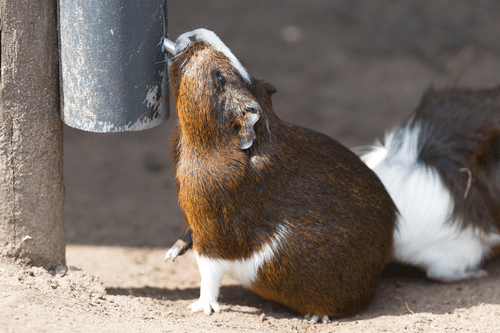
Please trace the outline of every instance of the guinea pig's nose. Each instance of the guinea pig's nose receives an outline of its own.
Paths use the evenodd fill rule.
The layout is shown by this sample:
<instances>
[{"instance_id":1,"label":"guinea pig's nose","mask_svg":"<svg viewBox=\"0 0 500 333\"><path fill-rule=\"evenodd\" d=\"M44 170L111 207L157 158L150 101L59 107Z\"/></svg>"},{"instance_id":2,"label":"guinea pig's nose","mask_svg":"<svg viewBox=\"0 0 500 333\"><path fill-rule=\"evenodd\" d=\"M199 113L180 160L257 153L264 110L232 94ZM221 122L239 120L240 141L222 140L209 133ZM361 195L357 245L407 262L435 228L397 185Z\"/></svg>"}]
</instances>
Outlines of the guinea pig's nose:
<instances>
[{"instance_id":1,"label":"guinea pig's nose","mask_svg":"<svg viewBox=\"0 0 500 333\"><path fill-rule=\"evenodd\" d=\"M188 37L190 41L196 41L196 39L195 35L192 35Z\"/></svg>"}]
</instances>

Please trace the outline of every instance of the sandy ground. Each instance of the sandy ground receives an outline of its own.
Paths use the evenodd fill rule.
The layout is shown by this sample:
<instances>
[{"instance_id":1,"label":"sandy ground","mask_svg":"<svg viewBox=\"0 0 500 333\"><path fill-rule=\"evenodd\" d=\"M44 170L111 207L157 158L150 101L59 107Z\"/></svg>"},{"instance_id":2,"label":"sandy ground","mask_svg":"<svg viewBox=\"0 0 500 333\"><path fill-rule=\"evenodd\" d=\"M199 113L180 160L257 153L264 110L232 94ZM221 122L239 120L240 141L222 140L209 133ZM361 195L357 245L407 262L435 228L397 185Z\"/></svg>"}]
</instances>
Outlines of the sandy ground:
<instances>
[{"instance_id":1,"label":"sandy ground","mask_svg":"<svg viewBox=\"0 0 500 333\"><path fill-rule=\"evenodd\" d=\"M500 260L486 265L489 276L483 279L446 285L428 281L418 277L392 273L382 280L374 299L367 309L356 316L335 321L329 324L312 324L288 312L276 304L266 301L228 280L224 280L219 299L223 312L209 316L198 313L193 314L186 307L199 296L199 275L191 253L168 264L163 263L164 249L77 245L68 245L67 257L69 269L64 276L38 268L0 263L0 307L2 311L0 322L0 331L7 332L246 332L481 332L498 332L500 311Z\"/></svg>"},{"instance_id":2,"label":"sandy ground","mask_svg":"<svg viewBox=\"0 0 500 333\"><path fill-rule=\"evenodd\" d=\"M173 117L163 125L144 132L115 134L93 134L65 127L66 234L68 271L48 272L42 269L4 261L0 261L0 332L313 332L457 332L498 332L500 325L500 260L489 261L484 268L490 273L486 278L445 285L426 280L417 272L398 267L387 271L370 306L359 315L324 325L312 325L277 305L263 300L226 279L220 297L222 313L209 316L189 313L187 306L199 296L199 275L191 252L173 262L163 262L163 254L182 232L182 218L175 193L168 146L172 125L176 120L172 109ZM284 120L328 134L349 147L370 144L388 128L397 124L416 106L423 91L432 83L435 87L462 86L478 88L500 84L500 4L496 1L432 0L371 1L367 0L261 1L183 1L169 1L171 39L196 27L206 27L216 32L243 62L252 75L275 85L279 89L273 100L276 113Z\"/></svg>"}]
</instances>

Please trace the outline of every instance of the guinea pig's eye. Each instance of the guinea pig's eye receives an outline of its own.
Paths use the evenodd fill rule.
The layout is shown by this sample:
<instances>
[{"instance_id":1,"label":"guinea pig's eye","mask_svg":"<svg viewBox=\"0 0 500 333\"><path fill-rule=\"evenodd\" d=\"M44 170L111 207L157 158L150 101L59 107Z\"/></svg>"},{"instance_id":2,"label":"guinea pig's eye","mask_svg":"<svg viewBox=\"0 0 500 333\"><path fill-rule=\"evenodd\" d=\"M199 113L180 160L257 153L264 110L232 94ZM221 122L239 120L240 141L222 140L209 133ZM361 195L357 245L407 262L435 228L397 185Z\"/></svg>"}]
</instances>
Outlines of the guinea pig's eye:
<instances>
[{"instance_id":1,"label":"guinea pig's eye","mask_svg":"<svg viewBox=\"0 0 500 333\"><path fill-rule=\"evenodd\" d=\"M222 91L225 91L226 89L226 81L225 77L221 74L219 70L215 70L214 73L215 78L218 86L219 86Z\"/></svg>"}]
</instances>

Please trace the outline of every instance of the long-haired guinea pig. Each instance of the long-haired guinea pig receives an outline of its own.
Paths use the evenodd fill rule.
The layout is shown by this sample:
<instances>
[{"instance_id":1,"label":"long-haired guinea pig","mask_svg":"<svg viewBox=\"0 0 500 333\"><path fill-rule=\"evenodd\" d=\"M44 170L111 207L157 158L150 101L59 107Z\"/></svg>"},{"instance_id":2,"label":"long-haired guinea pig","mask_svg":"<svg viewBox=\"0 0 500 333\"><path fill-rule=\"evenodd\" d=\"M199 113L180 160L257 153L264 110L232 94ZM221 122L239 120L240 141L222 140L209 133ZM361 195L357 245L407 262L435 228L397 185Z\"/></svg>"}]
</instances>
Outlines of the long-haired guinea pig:
<instances>
[{"instance_id":1,"label":"long-haired guinea pig","mask_svg":"<svg viewBox=\"0 0 500 333\"><path fill-rule=\"evenodd\" d=\"M383 145L379 143L368 153L362 156L362 160L379 176L394 200L401 215L395 232L393 257L395 261L424 269L428 278L446 282L483 276L487 273L479 268L483 259L489 255L492 249L500 243L500 88L486 90L450 89L437 91L430 89L425 93L419 106L403 124L387 133Z\"/></svg>"},{"instance_id":2,"label":"long-haired guinea pig","mask_svg":"<svg viewBox=\"0 0 500 333\"><path fill-rule=\"evenodd\" d=\"M380 180L354 153L325 135L284 122L273 113L270 95L275 92L274 87L253 78L220 39L211 31L199 29L180 35L175 44L175 56L170 60L169 71L178 120L172 139L172 154L179 202L190 230L194 251L201 277L200 299L189 307L194 311L221 311L217 300L221 279L226 272L257 294L299 313L312 315L314 320L352 315L365 307L373 297L382 271L390 259L396 215L396 208Z\"/></svg>"}]
</instances>

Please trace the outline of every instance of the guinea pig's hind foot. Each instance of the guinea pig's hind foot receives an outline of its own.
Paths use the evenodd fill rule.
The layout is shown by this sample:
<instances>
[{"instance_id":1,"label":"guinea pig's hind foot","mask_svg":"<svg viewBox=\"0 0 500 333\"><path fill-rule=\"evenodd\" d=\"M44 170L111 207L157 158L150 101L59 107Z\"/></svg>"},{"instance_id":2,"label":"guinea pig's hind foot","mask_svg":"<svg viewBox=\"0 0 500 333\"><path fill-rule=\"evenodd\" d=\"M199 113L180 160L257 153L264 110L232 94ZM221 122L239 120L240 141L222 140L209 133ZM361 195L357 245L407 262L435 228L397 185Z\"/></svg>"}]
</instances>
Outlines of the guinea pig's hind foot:
<instances>
[{"instance_id":1,"label":"guinea pig's hind foot","mask_svg":"<svg viewBox=\"0 0 500 333\"><path fill-rule=\"evenodd\" d=\"M427 270L427 278L440 282L445 283L450 283L459 281L464 280L473 279L477 279L485 277L488 275L487 271L480 269L471 269L467 270L462 270L450 272L437 271L431 270Z\"/></svg>"},{"instance_id":2,"label":"guinea pig's hind foot","mask_svg":"<svg viewBox=\"0 0 500 333\"><path fill-rule=\"evenodd\" d=\"M182 235L181 236L176 242L167 252L164 259L166 262L168 259L172 259L172 261L175 261L175 258L182 255L189 250L193 246L192 237L192 232L190 228L185 228Z\"/></svg>"},{"instance_id":3,"label":"guinea pig's hind foot","mask_svg":"<svg viewBox=\"0 0 500 333\"><path fill-rule=\"evenodd\" d=\"M207 299L209 298L204 298L200 297L200 299L189 306L189 309L193 312L198 312L203 311L206 315L210 315L213 309L214 312L219 313L220 311L220 307L217 301L211 300Z\"/></svg>"},{"instance_id":4,"label":"guinea pig's hind foot","mask_svg":"<svg viewBox=\"0 0 500 333\"><path fill-rule=\"evenodd\" d=\"M167 252L164 259L166 262L168 259L172 259L172 261L175 261L175 258L182 255L188 251L192 246L192 242L190 241L186 242L185 240L181 239L180 239L176 241L176 242Z\"/></svg>"},{"instance_id":5,"label":"guinea pig's hind foot","mask_svg":"<svg viewBox=\"0 0 500 333\"><path fill-rule=\"evenodd\" d=\"M187 245L183 240L180 239L176 241L176 242L166 253L164 260L167 261L168 259L172 259L172 261L175 261L175 258L183 254L188 250Z\"/></svg>"},{"instance_id":6,"label":"guinea pig's hind foot","mask_svg":"<svg viewBox=\"0 0 500 333\"><path fill-rule=\"evenodd\" d=\"M310 314L306 314L304 317L304 319L308 321L312 324L314 324L318 323L320 319L319 316L315 315L311 316ZM321 320L323 324L324 323L332 323L327 315L324 315Z\"/></svg>"}]
</instances>

